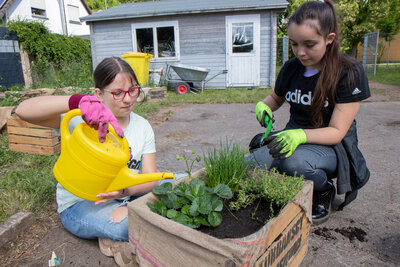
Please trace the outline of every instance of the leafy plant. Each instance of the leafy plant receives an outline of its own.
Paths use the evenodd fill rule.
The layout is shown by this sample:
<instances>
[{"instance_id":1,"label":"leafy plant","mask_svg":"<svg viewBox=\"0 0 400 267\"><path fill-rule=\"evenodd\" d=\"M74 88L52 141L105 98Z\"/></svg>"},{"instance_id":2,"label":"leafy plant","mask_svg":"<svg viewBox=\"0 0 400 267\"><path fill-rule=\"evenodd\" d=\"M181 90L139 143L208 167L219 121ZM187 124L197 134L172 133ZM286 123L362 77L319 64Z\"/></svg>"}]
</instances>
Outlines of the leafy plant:
<instances>
[{"instance_id":1,"label":"leafy plant","mask_svg":"<svg viewBox=\"0 0 400 267\"><path fill-rule=\"evenodd\" d=\"M235 143L226 139L225 143L220 142L220 146L218 151L215 147L213 149L209 149L207 155L203 154L207 176L206 182L210 187L214 187L218 184L224 184L228 185L231 189L234 194L237 191L249 166L249 165L245 160L246 150L242 149L238 143Z\"/></svg>"},{"instance_id":2,"label":"leafy plant","mask_svg":"<svg viewBox=\"0 0 400 267\"><path fill-rule=\"evenodd\" d=\"M194 162L200 162L201 158L198 156L196 156L191 162L190 160L193 155L195 155L196 152L193 149L191 153L189 156L183 155L177 155L176 158L178 160L183 159L185 162L187 169L185 172L189 175L190 178L192 171L192 169Z\"/></svg>"},{"instance_id":3,"label":"leafy plant","mask_svg":"<svg viewBox=\"0 0 400 267\"><path fill-rule=\"evenodd\" d=\"M302 187L302 183L303 177L289 176L285 174L280 174L274 169L267 171L259 169L256 169L249 171L249 178L245 179L240 185L236 200L231 202L229 207L233 210L238 210L254 203L255 200L262 198L269 202L271 213L274 214L273 206L282 207L292 200Z\"/></svg>"},{"instance_id":4,"label":"leafy plant","mask_svg":"<svg viewBox=\"0 0 400 267\"><path fill-rule=\"evenodd\" d=\"M1 107L8 106L14 106L18 105L21 99L21 94L18 92L6 92L4 96L4 98L0 98L0 105Z\"/></svg>"},{"instance_id":5,"label":"leafy plant","mask_svg":"<svg viewBox=\"0 0 400 267\"><path fill-rule=\"evenodd\" d=\"M220 184L213 188L207 187L203 181L198 179L192 179L189 184L182 182L172 189L172 183L165 183L152 189L152 192L161 198L156 203L146 202L147 206L154 212L191 228L198 228L202 225L216 227L222 223L222 215L219 213L223 207L223 203L221 199L228 199L232 198L232 192L228 186L223 184Z\"/></svg>"}]
</instances>

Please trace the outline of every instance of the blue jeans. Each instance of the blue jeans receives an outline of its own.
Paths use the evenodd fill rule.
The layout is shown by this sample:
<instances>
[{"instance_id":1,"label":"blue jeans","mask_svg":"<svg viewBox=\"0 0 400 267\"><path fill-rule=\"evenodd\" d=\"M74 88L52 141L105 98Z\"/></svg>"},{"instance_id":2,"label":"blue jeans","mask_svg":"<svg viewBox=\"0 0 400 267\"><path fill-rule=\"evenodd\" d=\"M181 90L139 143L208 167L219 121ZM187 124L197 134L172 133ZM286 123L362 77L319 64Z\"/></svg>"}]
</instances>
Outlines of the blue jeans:
<instances>
[{"instance_id":1,"label":"blue jeans","mask_svg":"<svg viewBox=\"0 0 400 267\"><path fill-rule=\"evenodd\" d=\"M90 239L103 238L107 238L120 241L128 241L128 220L127 216L117 223L110 218L111 213L117 208L121 206L127 205L127 202L132 201L139 196L134 196L127 200L123 201L118 199L96 205L91 201L84 200L77 203L60 213L60 219L66 229L73 234L81 238ZM174 180L163 180L159 181L159 185L166 182L173 182L187 175L184 173L177 173Z\"/></svg>"},{"instance_id":2,"label":"blue jeans","mask_svg":"<svg viewBox=\"0 0 400 267\"><path fill-rule=\"evenodd\" d=\"M258 149L245 158L253 166L267 169L276 168L278 172L287 174L292 176L296 174L298 176L303 175L305 179L312 180L314 183L314 191L321 191L326 190L328 186L327 183L328 179L332 179L336 176L337 162L336 154L333 148L329 146L310 144L303 144L298 146L292 155L288 158L282 160L273 158L269 153L268 147L264 146Z\"/></svg>"}]
</instances>

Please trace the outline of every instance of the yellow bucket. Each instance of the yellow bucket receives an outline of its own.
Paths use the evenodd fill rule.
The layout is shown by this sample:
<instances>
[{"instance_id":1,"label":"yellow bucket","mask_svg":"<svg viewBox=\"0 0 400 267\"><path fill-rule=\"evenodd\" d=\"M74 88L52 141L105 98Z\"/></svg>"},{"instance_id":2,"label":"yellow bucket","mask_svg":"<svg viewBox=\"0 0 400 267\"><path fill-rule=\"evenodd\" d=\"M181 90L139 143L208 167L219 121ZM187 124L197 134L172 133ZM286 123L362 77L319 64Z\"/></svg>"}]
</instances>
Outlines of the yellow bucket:
<instances>
[{"instance_id":1,"label":"yellow bucket","mask_svg":"<svg viewBox=\"0 0 400 267\"><path fill-rule=\"evenodd\" d=\"M134 71L139 83L142 85L146 85L148 84L149 76L149 67L150 59L154 56L150 54L137 52L138 53L132 52L128 52L120 56L131 66L131 67Z\"/></svg>"},{"instance_id":2,"label":"yellow bucket","mask_svg":"<svg viewBox=\"0 0 400 267\"><path fill-rule=\"evenodd\" d=\"M127 165L130 156L128 143L125 137L123 138L118 137L113 127L109 124L109 132L104 143L98 142L98 131L83 123L76 126L72 134L69 132L68 127L69 122L73 117L81 115L80 108L67 112L61 123L61 153L53 169L53 172L57 180L66 190L79 197L87 200L94 201L102 199L95 197L100 193L118 190L132 186L152 181L175 178L173 173L159 173L137 174L131 171Z\"/></svg>"}]
</instances>

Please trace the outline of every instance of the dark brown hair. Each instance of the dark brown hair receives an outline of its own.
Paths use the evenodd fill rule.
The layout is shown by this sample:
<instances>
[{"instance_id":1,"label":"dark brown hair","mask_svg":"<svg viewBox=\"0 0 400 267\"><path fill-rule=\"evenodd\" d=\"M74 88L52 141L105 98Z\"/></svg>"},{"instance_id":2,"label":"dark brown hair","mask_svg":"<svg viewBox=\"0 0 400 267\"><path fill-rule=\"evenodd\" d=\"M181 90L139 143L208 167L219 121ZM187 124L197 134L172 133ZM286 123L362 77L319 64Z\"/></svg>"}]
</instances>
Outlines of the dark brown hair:
<instances>
[{"instance_id":1,"label":"dark brown hair","mask_svg":"<svg viewBox=\"0 0 400 267\"><path fill-rule=\"evenodd\" d=\"M139 85L138 80L133 70L130 65L119 57L109 57L104 59L99 63L95 69L93 76L94 76L95 87L102 90L108 85L113 82L118 73L128 73L131 77L132 84L134 81Z\"/></svg>"},{"instance_id":2,"label":"dark brown hair","mask_svg":"<svg viewBox=\"0 0 400 267\"><path fill-rule=\"evenodd\" d=\"M308 22L310 26L316 29L317 33L326 39L330 33L335 33L336 36L332 43L327 45L326 52L320 62L320 75L317 82L311 105L312 124L316 127L323 125L323 112L325 101L329 98L335 105L337 87L342 68L347 66L349 80L354 83L354 78L357 68L354 68L354 61L350 57L346 57L340 50L338 24L337 17L333 3L329 0L324 1L312 1L304 3L298 8L295 11L289 20L288 25L295 22L298 26Z\"/></svg>"}]
</instances>

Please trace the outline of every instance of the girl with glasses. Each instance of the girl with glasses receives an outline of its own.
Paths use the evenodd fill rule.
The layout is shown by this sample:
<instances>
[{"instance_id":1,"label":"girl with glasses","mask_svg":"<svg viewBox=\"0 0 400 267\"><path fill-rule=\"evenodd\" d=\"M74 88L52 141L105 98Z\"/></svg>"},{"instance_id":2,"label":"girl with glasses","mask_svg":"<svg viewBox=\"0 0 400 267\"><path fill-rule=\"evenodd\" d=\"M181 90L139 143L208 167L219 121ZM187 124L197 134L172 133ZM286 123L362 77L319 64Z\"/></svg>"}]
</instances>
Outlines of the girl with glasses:
<instances>
[{"instance_id":1,"label":"girl with glasses","mask_svg":"<svg viewBox=\"0 0 400 267\"><path fill-rule=\"evenodd\" d=\"M111 123L120 137L126 136L129 145L130 155L128 166L131 170L137 173L157 173L154 132L149 122L132 111L137 101L138 95L142 92L133 69L123 60L116 57L110 57L103 60L96 68L94 72L95 91L93 95L76 94L71 96L41 96L23 101L16 109L16 113L21 119L35 124L58 129L63 115L68 111L80 107L83 117L76 117L71 120L69 127L74 127L80 123L85 122L92 127L97 128L100 142L104 142L107 133L108 123ZM66 190L58 183L57 188L57 203L61 221L66 229L78 237L89 239L99 238L99 245L102 252L108 256L112 256L120 266L130 264L131 259L129 250L127 246L128 234L127 202L152 190L159 183L155 181L134 186L117 191L102 193L98 195L101 200L95 202L84 200L75 196Z\"/></svg>"}]
</instances>

